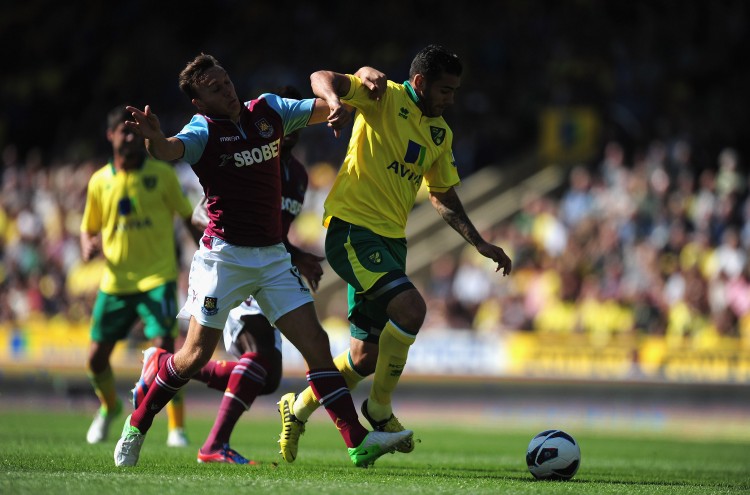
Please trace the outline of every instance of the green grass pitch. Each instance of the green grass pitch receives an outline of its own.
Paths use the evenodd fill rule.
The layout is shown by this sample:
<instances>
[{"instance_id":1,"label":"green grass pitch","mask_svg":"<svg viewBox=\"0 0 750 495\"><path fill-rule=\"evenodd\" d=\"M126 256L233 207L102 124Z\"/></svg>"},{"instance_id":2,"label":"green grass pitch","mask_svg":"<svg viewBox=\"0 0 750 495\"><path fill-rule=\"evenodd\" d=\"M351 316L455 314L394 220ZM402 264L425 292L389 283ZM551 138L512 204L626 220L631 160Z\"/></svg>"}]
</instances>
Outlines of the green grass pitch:
<instances>
[{"instance_id":1,"label":"green grass pitch","mask_svg":"<svg viewBox=\"0 0 750 495\"><path fill-rule=\"evenodd\" d=\"M524 456L529 439L537 432L483 424L445 426L430 422L411 424L419 441L413 454L385 455L371 469L357 469L350 464L342 441L327 417L312 420L301 442L299 456L295 464L286 464L277 453L278 422L269 416L242 418L233 437L233 448L261 462L261 466L203 465L196 463L196 450L211 427L211 417L191 415L188 425L192 446L185 449L166 448L165 418L160 414L148 436L137 468L114 468L112 453L123 419L116 421L107 443L91 446L84 441L91 415L78 412L33 412L0 410L0 494L137 494L288 494L497 494L707 494L750 493L750 462L747 440L682 438L679 434L630 435L568 430L581 444L582 465L574 480L566 482L535 481L525 467Z\"/></svg>"}]
</instances>

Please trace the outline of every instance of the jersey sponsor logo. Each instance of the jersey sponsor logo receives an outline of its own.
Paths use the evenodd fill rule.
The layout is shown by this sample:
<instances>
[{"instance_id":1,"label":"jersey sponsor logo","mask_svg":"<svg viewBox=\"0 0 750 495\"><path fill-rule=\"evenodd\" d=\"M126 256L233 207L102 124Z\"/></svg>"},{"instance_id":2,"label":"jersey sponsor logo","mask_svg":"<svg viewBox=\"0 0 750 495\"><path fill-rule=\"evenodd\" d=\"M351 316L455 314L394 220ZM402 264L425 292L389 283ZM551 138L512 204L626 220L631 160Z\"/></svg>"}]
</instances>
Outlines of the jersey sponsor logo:
<instances>
[{"instance_id":1,"label":"jersey sponsor logo","mask_svg":"<svg viewBox=\"0 0 750 495\"><path fill-rule=\"evenodd\" d=\"M430 126L431 137L433 141L436 145L441 145L446 137L446 129L438 127Z\"/></svg>"},{"instance_id":2,"label":"jersey sponsor logo","mask_svg":"<svg viewBox=\"0 0 750 495\"><path fill-rule=\"evenodd\" d=\"M152 190L157 186L158 180L156 176L144 176L142 180L142 182L144 186L147 190Z\"/></svg>"},{"instance_id":3,"label":"jersey sponsor logo","mask_svg":"<svg viewBox=\"0 0 750 495\"><path fill-rule=\"evenodd\" d=\"M281 205L282 211L285 211L295 216L299 214L302 208L302 203L292 198L282 197L281 201Z\"/></svg>"},{"instance_id":4,"label":"jersey sponsor logo","mask_svg":"<svg viewBox=\"0 0 750 495\"><path fill-rule=\"evenodd\" d=\"M238 141L240 140L240 136L236 135L234 136L223 136L219 138L220 142L233 142Z\"/></svg>"},{"instance_id":5,"label":"jersey sponsor logo","mask_svg":"<svg viewBox=\"0 0 750 495\"><path fill-rule=\"evenodd\" d=\"M119 222L116 227L117 231L129 231L149 228L153 228L153 221L149 216L144 218L129 218Z\"/></svg>"},{"instance_id":6,"label":"jersey sponsor logo","mask_svg":"<svg viewBox=\"0 0 750 495\"><path fill-rule=\"evenodd\" d=\"M132 211L132 203L130 197L122 197L118 202L118 214L124 216L129 215Z\"/></svg>"},{"instance_id":7,"label":"jersey sponsor logo","mask_svg":"<svg viewBox=\"0 0 750 495\"><path fill-rule=\"evenodd\" d=\"M404 163L412 163L417 165L421 167L424 161L426 154L426 147L419 144L410 140L409 140L407 144L407 149L404 158Z\"/></svg>"},{"instance_id":8,"label":"jersey sponsor logo","mask_svg":"<svg viewBox=\"0 0 750 495\"><path fill-rule=\"evenodd\" d=\"M416 187L420 187L423 178L422 174L417 174L411 170L405 165L397 161L393 161L392 163L388 165L387 170L391 170L402 178L409 181L409 182L413 182Z\"/></svg>"},{"instance_id":9,"label":"jersey sponsor logo","mask_svg":"<svg viewBox=\"0 0 750 495\"><path fill-rule=\"evenodd\" d=\"M261 137L265 138L269 138L273 135L274 131L273 126L264 118L262 118L254 123Z\"/></svg>"},{"instance_id":10,"label":"jersey sponsor logo","mask_svg":"<svg viewBox=\"0 0 750 495\"><path fill-rule=\"evenodd\" d=\"M116 231L120 232L151 228L154 226L153 221L150 216L137 215L138 207L137 198L124 197L119 200L117 205L118 211L118 218L116 227Z\"/></svg>"},{"instance_id":11,"label":"jersey sponsor logo","mask_svg":"<svg viewBox=\"0 0 750 495\"><path fill-rule=\"evenodd\" d=\"M402 106L399 110L399 112L398 116L406 120L408 120L408 118L409 112L407 108L403 107Z\"/></svg>"},{"instance_id":12,"label":"jersey sponsor logo","mask_svg":"<svg viewBox=\"0 0 750 495\"><path fill-rule=\"evenodd\" d=\"M201 309L202 313L207 316L212 316L218 313L218 299L215 297L205 296L203 305Z\"/></svg>"},{"instance_id":13,"label":"jersey sponsor logo","mask_svg":"<svg viewBox=\"0 0 750 495\"><path fill-rule=\"evenodd\" d=\"M272 160L279 155L279 148L280 138L268 144L265 144L261 146L239 152L235 152L233 156L235 165L237 167L249 166L254 164Z\"/></svg>"}]
</instances>

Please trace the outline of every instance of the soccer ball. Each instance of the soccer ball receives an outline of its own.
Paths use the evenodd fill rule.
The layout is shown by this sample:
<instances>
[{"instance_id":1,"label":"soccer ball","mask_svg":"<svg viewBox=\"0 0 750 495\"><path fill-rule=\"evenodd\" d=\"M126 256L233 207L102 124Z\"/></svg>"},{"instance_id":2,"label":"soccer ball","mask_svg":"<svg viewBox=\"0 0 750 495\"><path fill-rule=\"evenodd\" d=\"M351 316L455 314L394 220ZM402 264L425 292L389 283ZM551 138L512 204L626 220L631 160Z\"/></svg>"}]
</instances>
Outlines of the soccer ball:
<instances>
[{"instance_id":1,"label":"soccer ball","mask_svg":"<svg viewBox=\"0 0 750 495\"><path fill-rule=\"evenodd\" d=\"M529 471L536 479L559 480L567 480L572 478L579 468L581 455L579 445L571 435L561 430L546 430L533 437L529 444L526 455L526 460Z\"/></svg>"}]
</instances>

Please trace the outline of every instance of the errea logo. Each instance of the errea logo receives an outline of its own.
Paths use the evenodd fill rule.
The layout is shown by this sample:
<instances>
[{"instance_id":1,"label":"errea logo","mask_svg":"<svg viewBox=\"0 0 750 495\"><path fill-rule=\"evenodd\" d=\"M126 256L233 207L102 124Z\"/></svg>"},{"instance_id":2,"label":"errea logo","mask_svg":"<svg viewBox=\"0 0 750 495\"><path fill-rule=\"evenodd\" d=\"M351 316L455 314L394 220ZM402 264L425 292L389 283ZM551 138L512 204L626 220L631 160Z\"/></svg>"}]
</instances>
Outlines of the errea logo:
<instances>
[{"instance_id":1,"label":"errea logo","mask_svg":"<svg viewBox=\"0 0 750 495\"><path fill-rule=\"evenodd\" d=\"M401 107L399 111L399 112L398 116L406 120L408 119L408 116L409 112L407 108L403 107Z\"/></svg>"}]
</instances>

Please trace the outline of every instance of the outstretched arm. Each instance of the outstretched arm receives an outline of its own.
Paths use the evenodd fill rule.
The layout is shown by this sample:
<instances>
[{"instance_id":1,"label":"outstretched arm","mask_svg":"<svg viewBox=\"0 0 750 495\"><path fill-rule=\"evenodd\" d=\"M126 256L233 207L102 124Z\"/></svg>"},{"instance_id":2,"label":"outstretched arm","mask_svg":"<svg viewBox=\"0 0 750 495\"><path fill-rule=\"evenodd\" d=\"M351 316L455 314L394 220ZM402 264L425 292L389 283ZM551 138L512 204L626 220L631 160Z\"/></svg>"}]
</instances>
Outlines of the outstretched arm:
<instances>
[{"instance_id":1,"label":"outstretched arm","mask_svg":"<svg viewBox=\"0 0 750 495\"><path fill-rule=\"evenodd\" d=\"M134 121L126 121L125 125L134 132L146 139L146 147L150 155L158 159L166 161L172 161L181 158L184 154L184 144L178 139L174 137L166 138L160 127L160 123L156 114L152 112L148 104L143 111L135 107L129 106L125 108L132 114Z\"/></svg>"},{"instance_id":2,"label":"outstretched arm","mask_svg":"<svg viewBox=\"0 0 750 495\"><path fill-rule=\"evenodd\" d=\"M479 253L497 263L496 271L503 270L503 275L509 275L512 269L512 262L503 249L498 246L493 245L485 241L465 213L463 206L454 189L450 188L448 191L440 193L436 192L430 192L430 199L432 204L446 222L464 238L468 242L476 248Z\"/></svg>"}]
</instances>

